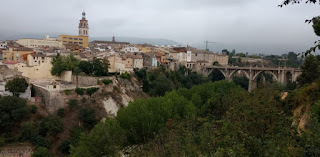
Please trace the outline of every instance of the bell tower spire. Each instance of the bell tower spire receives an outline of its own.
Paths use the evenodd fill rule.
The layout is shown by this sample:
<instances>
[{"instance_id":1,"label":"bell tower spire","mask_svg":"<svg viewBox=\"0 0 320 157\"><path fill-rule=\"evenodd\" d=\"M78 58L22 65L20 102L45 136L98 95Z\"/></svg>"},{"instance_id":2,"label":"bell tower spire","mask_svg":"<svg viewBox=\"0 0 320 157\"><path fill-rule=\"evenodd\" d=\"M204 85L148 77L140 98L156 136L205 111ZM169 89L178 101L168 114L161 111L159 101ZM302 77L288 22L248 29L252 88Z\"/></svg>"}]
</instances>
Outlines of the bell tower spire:
<instances>
[{"instance_id":1,"label":"bell tower spire","mask_svg":"<svg viewBox=\"0 0 320 157\"><path fill-rule=\"evenodd\" d=\"M79 30L79 36L89 36L89 33L88 20L86 20L86 14L83 10L82 14L82 18L79 23L79 28L78 26Z\"/></svg>"}]
</instances>

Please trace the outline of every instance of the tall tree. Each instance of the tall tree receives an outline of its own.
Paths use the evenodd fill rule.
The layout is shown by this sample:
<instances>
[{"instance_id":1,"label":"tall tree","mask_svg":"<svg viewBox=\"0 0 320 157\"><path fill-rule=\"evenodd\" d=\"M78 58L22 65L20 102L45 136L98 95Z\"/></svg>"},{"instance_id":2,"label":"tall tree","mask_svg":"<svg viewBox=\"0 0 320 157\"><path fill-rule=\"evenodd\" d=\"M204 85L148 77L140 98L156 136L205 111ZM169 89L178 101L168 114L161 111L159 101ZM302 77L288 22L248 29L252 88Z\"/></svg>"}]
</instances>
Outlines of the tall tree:
<instances>
[{"instance_id":1,"label":"tall tree","mask_svg":"<svg viewBox=\"0 0 320 157\"><path fill-rule=\"evenodd\" d=\"M10 91L15 96L19 96L19 94L25 92L28 86L29 86L27 82L24 78L15 78L12 80L8 81L6 85L5 86L5 90Z\"/></svg>"}]
</instances>

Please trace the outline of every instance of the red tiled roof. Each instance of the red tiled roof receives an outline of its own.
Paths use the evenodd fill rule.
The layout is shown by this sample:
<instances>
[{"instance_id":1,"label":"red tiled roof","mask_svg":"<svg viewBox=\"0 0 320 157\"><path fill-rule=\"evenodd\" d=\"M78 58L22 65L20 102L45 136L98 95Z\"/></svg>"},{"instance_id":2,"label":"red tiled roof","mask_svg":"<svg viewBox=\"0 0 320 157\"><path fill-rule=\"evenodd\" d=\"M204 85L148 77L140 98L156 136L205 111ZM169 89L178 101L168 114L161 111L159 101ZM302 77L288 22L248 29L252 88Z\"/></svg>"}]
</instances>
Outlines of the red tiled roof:
<instances>
[{"instance_id":1,"label":"red tiled roof","mask_svg":"<svg viewBox=\"0 0 320 157\"><path fill-rule=\"evenodd\" d=\"M19 61L3 61L4 64L14 64L21 63Z\"/></svg>"}]
</instances>

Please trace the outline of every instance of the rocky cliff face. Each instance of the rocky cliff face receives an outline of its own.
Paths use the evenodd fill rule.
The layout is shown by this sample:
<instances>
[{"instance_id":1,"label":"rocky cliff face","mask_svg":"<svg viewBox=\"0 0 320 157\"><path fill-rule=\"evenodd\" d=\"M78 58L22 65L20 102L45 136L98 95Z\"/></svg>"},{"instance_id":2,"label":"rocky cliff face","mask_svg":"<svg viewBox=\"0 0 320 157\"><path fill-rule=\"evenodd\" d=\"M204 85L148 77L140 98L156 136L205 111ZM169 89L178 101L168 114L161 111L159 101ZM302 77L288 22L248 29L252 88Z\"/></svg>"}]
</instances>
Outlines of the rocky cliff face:
<instances>
[{"instance_id":1,"label":"rocky cliff face","mask_svg":"<svg viewBox=\"0 0 320 157\"><path fill-rule=\"evenodd\" d=\"M108 116L116 116L117 112L121 107L125 107L128 106L129 102L132 101L137 98L148 98L148 95L146 94L142 91L142 87L139 83L136 78L133 77L131 80L121 79L112 78L112 84L102 86L100 90L93 96L97 102L103 106Z\"/></svg>"}]
</instances>

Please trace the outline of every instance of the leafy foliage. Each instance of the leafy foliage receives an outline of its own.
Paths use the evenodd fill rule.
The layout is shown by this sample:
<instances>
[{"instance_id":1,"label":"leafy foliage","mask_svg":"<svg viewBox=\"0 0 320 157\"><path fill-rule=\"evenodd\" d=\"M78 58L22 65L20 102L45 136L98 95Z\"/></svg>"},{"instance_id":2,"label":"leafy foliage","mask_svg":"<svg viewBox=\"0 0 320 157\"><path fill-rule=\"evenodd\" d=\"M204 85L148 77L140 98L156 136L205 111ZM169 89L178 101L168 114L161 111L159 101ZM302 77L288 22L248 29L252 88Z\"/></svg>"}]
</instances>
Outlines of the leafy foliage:
<instances>
[{"instance_id":1,"label":"leafy foliage","mask_svg":"<svg viewBox=\"0 0 320 157\"><path fill-rule=\"evenodd\" d=\"M5 90L8 91L9 91L15 95L16 96L17 96L21 93L25 92L28 86L29 86L27 82L24 78L14 78L14 79L7 82L5 86Z\"/></svg>"},{"instance_id":2,"label":"leafy foliage","mask_svg":"<svg viewBox=\"0 0 320 157\"><path fill-rule=\"evenodd\" d=\"M78 119L82 121L85 128L90 129L94 127L94 126L97 122L95 114L95 110L93 108L89 107L84 107L86 108L82 108L79 113L78 118Z\"/></svg>"},{"instance_id":3,"label":"leafy foliage","mask_svg":"<svg viewBox=\"0 0 320 157\"><path fill-rule=\"evenodd\" d=\"M64 129L63 124L61 121L60 117L56 116L51 116L44 118L41 122L39 128L39 134L43 136L46 136L48 134L53 137L62 132L63 132Z\"/></svg>"},{"instance_id":4,"label":"leafy foliage","mask_svg":"<svg viewBox=\"0 0 320 157\"><path fill-rule=\"evenodd\" d=\"M107 79L103 79L102 82L103 84L108 85L108 84L112 83L112 80Z\"/></svg>"},{"instance_id":5,"label":"leafy foliage","mask_svg":"<svg viewBox=\"0 0 320 157\"><path fill-rule=\"evenodd\" d=\"M304 64L301 68L302 70L302 74L298 77L297 82L302 86L306 84L312 83L313 82L317 79L319 78L320 74L320 56L316 56L310 55L308 56L307 56Z\"/></svg>"},{"instance_id":6,"label":"leafy foliage","mask_svg":"<svg viewBox=\"0 0 320 157\"><path fill-rule=\"evenodd\" d=\"M80 61L79 66L80 70L90 76L107 76L108 74L108 64L105 63L105 61L98 59L95 58L91 61Z\"/></svg>"},{"instance_id":7,"label":"leafy foliage","mask_svg":"<svg viewBox=\"0 0 320 157\"><path fill-rule=\"evenodd\" d=\"M125 141L124 131L123 131L119 125L116 120L108 118L104 122L100 123L94 127L88 136L82 136L79 145L76 147L72 147L71 150L71 156L77 157L86 156L119 156L119 153Z\"/></svg>"},{"instance_id":8,"label":"leafy foliage","mask_svg":"<svg viewBox=\"0 0 320 157\"><path fill-rule=\"evenodd\" d=\"M125 73L120 74L120 78L130 80L131 79L131 75L127 72L123 72Z\"/></svg>"},{"instance_id":9,"label":"leafy foliage","mask_svg":"<svg viewBox=\"0 0 320 157\"><path fill-rule=\"evenodd\" d=\"M95 92L99 90L99 88L93 87L92 88L88 88L86 89L86 93L90 96L95 93Z\"/></svg>"},{"instance_id":10,"label":"leafy foliage","mask_svg":"<svg viewBox=\"0 0 320 157\"><path fill-rule=\"evenodd\" d=\"M78 105L78 101L75 99L70 99L68 102L70 112L71 111L73 111Z\"/></svg>"},{"instance_id":11,"label":"leafy foliage","mask_svg":"<svg viewBox=\"0 0 320 157\"><path fill-rule=\"evenodd\" d=\"M6 131L11 130L14 126L14 125L22 120L28 116L30 112L29 108L28 108L26 100L18 97L12 96L6 96L4 97L0 97L0 133Z\"/></svg>"},{"instance_id":12,"label":"leafy foliage","mask_svg":"<svg viewBox=\"0 0 320 157\"><path fill-rule=\"evenodd\" d=\"M85 89L81 88L76 88L75 91L78 95L84 95L84 93Z\"/></svg>"},{"instance_id":13,"label":"leafy foliage","mask_svg":"<svg viewBox=\"0 0 320 157\"><path fill-rule=\"evenodd\" d=\"M71 71L79 65L79 60L72 55L64 56L63 56L59 54L52 60L52 65L53 65L51 70L51 74L56 76L60 76L61 75L63 71Z\"/></svg>"},{"instance_id":14,"label":"leafy foliage","mask_svg":"<svg viewBox=\"0 0 320 157\"><path fill-rule=\"evenodd\" d=\"M47 148L43 147L41 147L37 148L37 149L32 155L32 157L54 157L54 156Z\"/></svg>"},{"instance_id":15,"label":"leafy foliage","mask_svg":"<svg viewBox=\"0 0 320 157\"><path fill-rule=\"evenodd\" d=\"M19 141L30 141L34 140L34 139L37 135L36 127L33 123L29 122L24 122L26 123L22 123L21 126L21 130L19 136Z\"/></svg>"}]
</instances>

